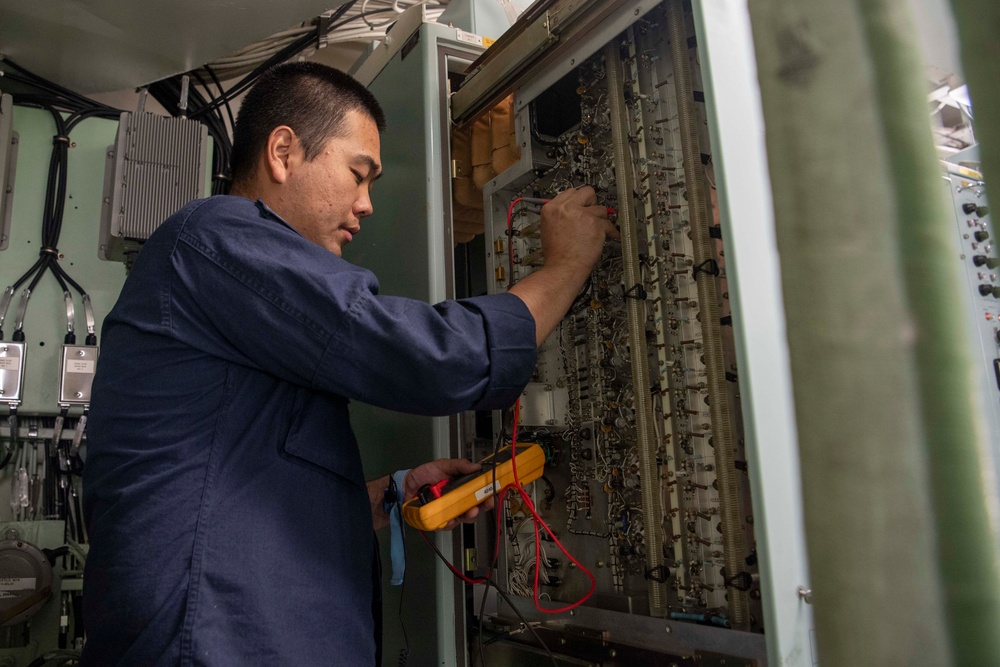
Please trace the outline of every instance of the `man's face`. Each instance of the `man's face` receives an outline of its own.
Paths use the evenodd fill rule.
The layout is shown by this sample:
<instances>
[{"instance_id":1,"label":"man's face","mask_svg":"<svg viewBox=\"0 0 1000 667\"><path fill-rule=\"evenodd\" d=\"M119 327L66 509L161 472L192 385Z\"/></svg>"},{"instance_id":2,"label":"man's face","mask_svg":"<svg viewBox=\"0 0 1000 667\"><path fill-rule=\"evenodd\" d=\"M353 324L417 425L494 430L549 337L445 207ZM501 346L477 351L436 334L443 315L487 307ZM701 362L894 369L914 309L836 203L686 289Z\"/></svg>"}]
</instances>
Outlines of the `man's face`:
<instances>
[{"instance_id":1,"label":"man's face","mask_svg":"<svg viewBox=\"0 0 1000 667\"><path fill-rule=\"evenodd\" d=\"M375 122L365 114L351 110L346 115L343 136L331 138L312 161L305 161L301 145L296 141L291 153L296 159L290 164L285 201L286 205L284 218L306 238L341 257L343 248L360 230L360 220L373 212L370 194L372 183L381 174L379 133Z\"/></svg>"}]
</instances>

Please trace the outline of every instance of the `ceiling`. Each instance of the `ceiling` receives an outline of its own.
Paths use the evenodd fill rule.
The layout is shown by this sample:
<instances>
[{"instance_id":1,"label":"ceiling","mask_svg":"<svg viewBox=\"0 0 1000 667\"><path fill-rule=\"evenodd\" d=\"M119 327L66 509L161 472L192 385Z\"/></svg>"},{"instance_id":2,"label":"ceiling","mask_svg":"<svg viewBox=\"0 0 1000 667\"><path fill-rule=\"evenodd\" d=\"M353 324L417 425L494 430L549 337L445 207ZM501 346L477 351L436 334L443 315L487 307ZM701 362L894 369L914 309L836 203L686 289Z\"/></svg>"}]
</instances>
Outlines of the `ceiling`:
<instances>
[{"instance_id":1,"label":"ceiling","mask_svg":"<svg viewBox=\"0 0 1000 667\"><path fill-rule=\"evenodd\" d=\"M244 46L281 30L308 20L327 10L343 4L343 0L106 0L1 0L0 5L0 53L37 74L83 94L132 88L182 72L231 53Z\"/></svg>"}]
</instances>

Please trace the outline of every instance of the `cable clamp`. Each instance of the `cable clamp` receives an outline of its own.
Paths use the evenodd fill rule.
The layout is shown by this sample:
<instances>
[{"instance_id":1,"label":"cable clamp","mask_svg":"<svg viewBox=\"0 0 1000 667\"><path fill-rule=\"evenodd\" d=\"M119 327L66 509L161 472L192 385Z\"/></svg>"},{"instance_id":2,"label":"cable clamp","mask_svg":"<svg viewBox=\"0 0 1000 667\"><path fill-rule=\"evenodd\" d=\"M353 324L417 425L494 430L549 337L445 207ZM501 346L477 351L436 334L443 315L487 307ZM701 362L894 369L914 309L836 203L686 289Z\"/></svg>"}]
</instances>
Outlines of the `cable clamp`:
<instances>
[{"instance_id":1,"label":"cable clamp","mask_svg":"<svg viewBox=\"0 0 1000 667\"><path fill-rule=\"evenodd\" d=\"M232 180L231 176L221 172L213 175L213 179L222 181L231 182Z\"/></svg>"},{"instance_id":2,"label":"cable clamp","mask_svg":"<svg viewBox=\"0 0 1000 667\"><path fill-rule=\"evenodd\" d=\"M641 283L638 283L624 292L624 298L630 298L642 301L646 300L648 295L644 287Z\"/></svg>"},{"instance_id":3,"label":"cable clamp","mask_svg":"<svg viewBox=\"0 0 1000 667\"><path fill-rule=\"evenodd\" d=\"M17 340L16 335L23 330L24 319L27 306L30 299L31 293L31 289L26 289L22 291L21 296L15 316L15 320L14 324L15 328L15 340Z\"/></svg>"},{"instance_id":4,"label":"cable clamp","mask_svg":"<svg viewBox=\"0 0 1000 667\"><path fill-rule=\"evenodd\" d=\"M71 460L75 459L79 456L79 452L83 439L87 424L89 413L89 405L85 405L82 414L78 419L71 444L69 454Z\"/></svg>"},{"instance_id":5,"label":"cable clamp","mask_svg":"<svg viewBox=\"0 0 1000 667\"><path fill-rule=\"evenodd\" d=\"M96 322L94 313L89 294L85 293L81 296L84 306L86 326L88 335L94 335L96 331L95 328ZM93 344L88 341L88 345Z\"/></svg>"},{"instance_id":6,"label":"cable clamp","mask_svg":"<svg viewBox=\"0 0 1000 667\"><path fill-rule=\"evenodd\" d=\"M53 144L61 143L70 144L70 138L65 135L57 135L53 137Z\"/></svg>"},{"instance_id":7,"label":"cable clamp","mask_svg":"<svg viewBox=\"0 0 1000 667\"><path fill-rule=\"evenodd\" d=\"M703 272L709 275L717 277L721 274L720 269L718 264L715 259L708 259L703 262L692 269L692 279L697 280L699 272Z\"/></svg>"},{"instance_id":8,"label":"cable clamp","mask_svg":"<svg viewBox=\"0 0 1000 667\"><path fill-rule=\"evenodd\" d=\"M64 299L66 312L67 334L71 335L75 333L75 311L74 304L71 293L68 291L64 291Z\"/></svg>"},{"instance_id":9,"label":"cable clamp","mask_svg":"<svg viewBox=\"0 0 1000 667\"><path fill-rule=\"evenodd\" d=\"M39 250L40 255L48 254L54 256L58 258L59 256L59 252L57 248L44 247Z\"/></svg>"},{"instance_id":10,"label":"cable clamp","mask_svg":"<svg viewBox=\"0 0 1000 667\"><path fill-rule=\"evenodd\" d=\"M11 302L15 292L13 286L8 286L4 291L3 296L0 300L0 327L2 327Z\"/></svg>"}]
</instances>

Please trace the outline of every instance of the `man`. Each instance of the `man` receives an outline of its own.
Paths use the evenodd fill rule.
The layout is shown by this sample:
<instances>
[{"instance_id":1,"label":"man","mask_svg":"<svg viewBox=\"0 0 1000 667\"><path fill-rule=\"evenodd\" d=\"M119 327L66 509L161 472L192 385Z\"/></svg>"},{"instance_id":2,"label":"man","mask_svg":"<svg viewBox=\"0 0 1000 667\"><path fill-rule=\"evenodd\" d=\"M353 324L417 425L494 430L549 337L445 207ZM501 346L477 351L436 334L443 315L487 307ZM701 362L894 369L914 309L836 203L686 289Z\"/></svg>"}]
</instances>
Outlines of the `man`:
<instances>
[{"instance_id":1,"label":"man","mask_svg":"<svg viewBox=\"0 0 1000 667\"><path fill-rule=\"evenodd\" d=\"M380 174L379 136L384 114L368 91L340 72L311 63L294 63L266 72L243 101L234 135L232 195L193 202L165 222L149 239L104 326L102 355L94 385L83 499L92 542L85 573L86 665L371 665L375 662L378 588L372 527L386 524L381 499L388 480L364 481L358 448L348 419L348 399L427 416L510 406L530 378L538 345L555 329L595 264L606 236L616 234L589 188L563 192L542 210L542 237L547 265L503 294L431 305L379 294L375 276L342 260L340 254L372 212L370 188ZM405 478L403 493L411 496L422 483L473 470L468 461L446 460L419 466Z\"/></svg>"}]
</instances>

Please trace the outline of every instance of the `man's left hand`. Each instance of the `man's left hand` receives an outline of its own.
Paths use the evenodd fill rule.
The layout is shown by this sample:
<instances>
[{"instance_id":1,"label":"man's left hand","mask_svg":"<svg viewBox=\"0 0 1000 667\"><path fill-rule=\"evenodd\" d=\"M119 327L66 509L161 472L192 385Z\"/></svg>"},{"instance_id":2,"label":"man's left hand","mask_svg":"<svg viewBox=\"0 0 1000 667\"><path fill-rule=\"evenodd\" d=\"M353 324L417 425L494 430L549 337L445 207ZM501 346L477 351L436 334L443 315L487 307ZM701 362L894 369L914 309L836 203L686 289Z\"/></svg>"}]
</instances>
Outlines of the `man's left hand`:
<instances>
[{"instance_id":1,"label":"man's left hand","mask_svg":"<svg viewBox=\"0 0 1000 667\"><path fill-rule=\"evenodd\" d=\"M438 459L411 469L404 479L403 486L403 493L404 501L409 499L416 495L419 489L426 484L434 484L444 479L448 479L479 471L482 466L465 459ZM462 523L472 523L481 511L486 511L494 507L494 496L490 495L484 502L448 523L442 530L450 530Z\"/></svg>"}]
</instances>

